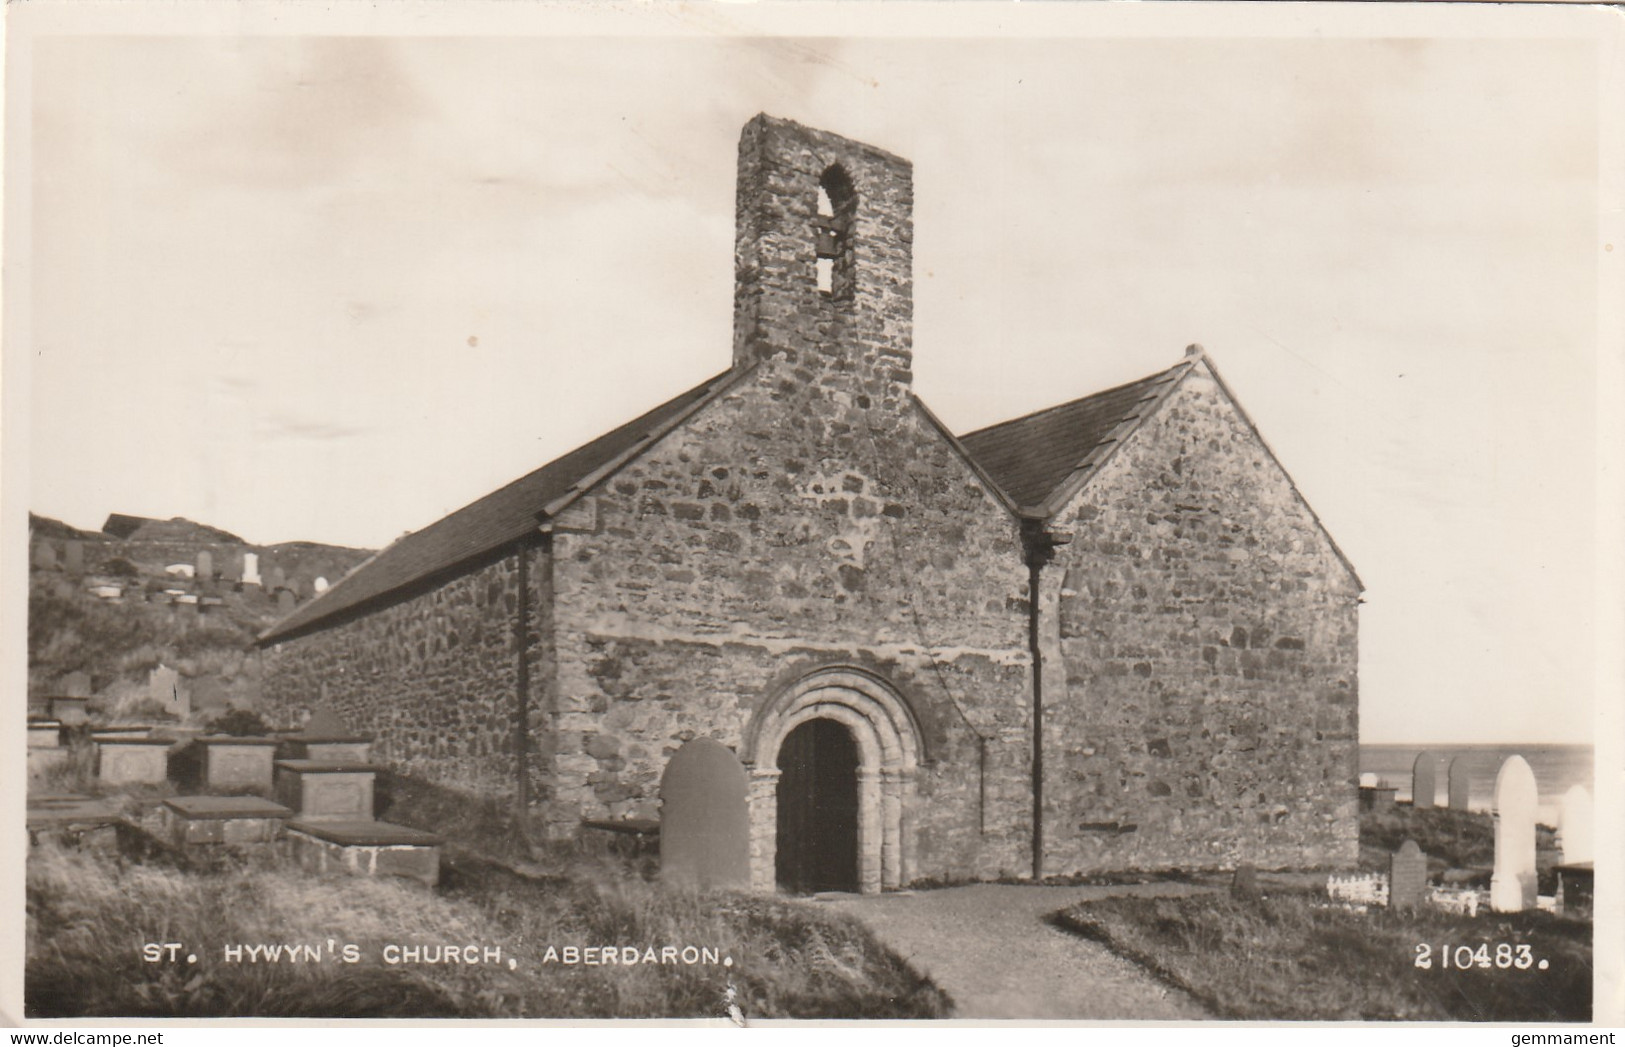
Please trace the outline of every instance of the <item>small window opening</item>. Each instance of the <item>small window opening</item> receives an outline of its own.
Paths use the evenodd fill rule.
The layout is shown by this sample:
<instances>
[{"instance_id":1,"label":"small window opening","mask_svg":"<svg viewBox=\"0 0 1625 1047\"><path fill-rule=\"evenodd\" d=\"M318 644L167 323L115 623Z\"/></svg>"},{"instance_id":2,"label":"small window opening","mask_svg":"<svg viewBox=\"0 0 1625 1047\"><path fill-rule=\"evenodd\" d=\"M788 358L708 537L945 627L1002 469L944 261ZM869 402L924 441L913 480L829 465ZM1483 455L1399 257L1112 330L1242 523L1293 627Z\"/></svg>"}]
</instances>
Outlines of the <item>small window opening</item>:
<instances>
[{"instance_id":1,"label":"small window opening","mask_svg":"<svg viewBox=\"0 0 1625 1047\"><path fill-rule=\"evenodd\" d=\"M850 237L852 221L856 208L856 194L850 178L839 164L828 167L819 180L814 223L816 285L821 294L836 298L850 297L854 285Z\"/></svg>"}]
</instances>

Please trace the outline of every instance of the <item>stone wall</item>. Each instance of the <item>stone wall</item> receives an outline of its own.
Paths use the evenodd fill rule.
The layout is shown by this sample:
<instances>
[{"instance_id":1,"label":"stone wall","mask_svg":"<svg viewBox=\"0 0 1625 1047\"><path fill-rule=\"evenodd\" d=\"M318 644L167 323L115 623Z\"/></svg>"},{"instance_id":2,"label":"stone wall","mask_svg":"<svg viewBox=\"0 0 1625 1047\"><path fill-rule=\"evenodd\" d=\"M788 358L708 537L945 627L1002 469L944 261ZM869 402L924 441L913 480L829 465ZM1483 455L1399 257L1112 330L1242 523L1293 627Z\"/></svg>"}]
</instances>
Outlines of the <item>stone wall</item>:
<instances>
[{"instance_id":1,"label":"stone wall","mask_svg":"<svg viewBox=\"0 0 1625 1047\"><path fill-rule=\"evenodd\" d=\"M852 414L819 409L814 388L793 396L781 390L779 368L767 366L629 466L559 521L555 539L559 659L556 779L560 818L654 816L663 764L684 740L706 734L739 751L751 717L781 689L819 666L842 664L869 669L903 695L919 721L926 751L912 816L920 876L959 878L1021 872L1029 837L1027 662L1023 636L1025 579L1014 522L949 445L912 409L893 415L878 432Z\"/></svg>"},{"instance_id":2,"label":"stone wall","mask_svg":"<svg viewBox=\"0 0 1625 1047\"><path fill-rule=\"evenodd\" d=\"M1076 537L1045 572L1043 601L1056 612L1046 639L1046 871L1225 866L1242 860L1265 866L1352 864L1356 857L1357 704L1356 647L1357 583L1267 450L1202 363L1197 366L1053 524Z\"/></svg>"},{"instance_id":3,"label":"stone wall","mask_svg":"<svg viewBox=\"0 0 1625 1047\"><path fill-rule=\"evenodd\" d=\"M283 728L298 725L315 707L331 708L354 730L375 736L374 758L403 773L486 796L513 797L517 786L514 741L518 692L514 630L518 606L518 557L513 553L433 589L364 616L269 647L264 653L265 717ZM543 682L548 675L539 663L542 649L530 644L530 687L525 699L531 714L531 796L545 799L545 777L550 755ZM528 550L533 634L547 569L544 550Z\"/></svg>"},{"instance_id":4,"label":"stone wall","mask_svg":"<svg viewBox=\"0 0 1625 1047\"><path fill-rule=\"evenodd\" d=\"M960 878L1022 872L1030 844L1025 576L1015 521L910 393L912 186L909 164L880 150L761 116L745 128L740 147L735 366L741 377L732 387L555 521L558 656L554 833L568 833L576 817L653 816L664 763L687 738L709 734L756 764L777 756L747 750L751 724L775 697L817 667L847 664L870 671L909 705L924 747L903 817L919 877ZM837 166L853 194L834 202L843 222L838 236L822 239L818 190ZM833 289L818 289L816 261L834 254ZM752 831L771 832L759 810Z\"/></svg>"}]
</instances>

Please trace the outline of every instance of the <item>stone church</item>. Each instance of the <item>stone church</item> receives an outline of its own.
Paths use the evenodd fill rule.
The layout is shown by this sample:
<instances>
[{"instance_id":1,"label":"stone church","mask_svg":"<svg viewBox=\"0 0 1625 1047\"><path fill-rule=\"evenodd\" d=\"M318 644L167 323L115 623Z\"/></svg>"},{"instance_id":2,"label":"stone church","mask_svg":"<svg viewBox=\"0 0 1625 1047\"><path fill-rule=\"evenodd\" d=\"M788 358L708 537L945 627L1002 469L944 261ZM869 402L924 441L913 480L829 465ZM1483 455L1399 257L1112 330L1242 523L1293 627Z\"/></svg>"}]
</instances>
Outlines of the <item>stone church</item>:
<instances>
[{"instance_id":1,"label":"stone church","mask_svg":"<svg viewBox=\"0 0 1625 1047\"><path fill-rule=\"evenodd\" d=\"M572 839L591 823L662 818L662 850L696 854L702 879L763 889L886 890L914 882L1128 870L1352 864L1356 856L1358 578L1202 351L1194 346L1163 372L974 432L952 434L912 392L911 164L876 148L762 114L744 127L738 155L733 361L726 371L382 551L262 636L270 716L289 727L321 708L376 736L375 752L397 771L510 804L536 839Z\"/></svg>"}]
</instances>

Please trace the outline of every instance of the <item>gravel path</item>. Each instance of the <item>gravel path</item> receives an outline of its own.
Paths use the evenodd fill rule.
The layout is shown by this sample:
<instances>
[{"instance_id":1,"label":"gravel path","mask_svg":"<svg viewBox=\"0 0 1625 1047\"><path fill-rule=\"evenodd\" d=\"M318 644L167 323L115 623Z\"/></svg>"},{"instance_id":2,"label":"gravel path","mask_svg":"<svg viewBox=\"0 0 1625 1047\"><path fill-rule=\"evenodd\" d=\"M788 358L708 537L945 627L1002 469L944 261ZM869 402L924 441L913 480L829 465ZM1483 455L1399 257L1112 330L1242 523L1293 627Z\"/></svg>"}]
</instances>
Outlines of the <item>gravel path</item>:
<instances>
[{"instance_id":1,"label":"gravel path","mask_svg":"<svg viewBox=\"0 0 1625 1047\"><path fill-rule=\"evenodd\" d=\"M869 896L826 896L818 903L853 915L867 924L882 941L932 978L953 997L957 1019L1143 1019L1180 1021L1209 1017L1204 1010L1184 993L1167 987L1142 969L1096 943L1055 928L1043 920L1049 914L1083 900L1120 895L1189 894L1203 889L1184 884L1152 884L1112 887L1070 887L979 884L960 887Z\"/></svg>"}]
</instances>

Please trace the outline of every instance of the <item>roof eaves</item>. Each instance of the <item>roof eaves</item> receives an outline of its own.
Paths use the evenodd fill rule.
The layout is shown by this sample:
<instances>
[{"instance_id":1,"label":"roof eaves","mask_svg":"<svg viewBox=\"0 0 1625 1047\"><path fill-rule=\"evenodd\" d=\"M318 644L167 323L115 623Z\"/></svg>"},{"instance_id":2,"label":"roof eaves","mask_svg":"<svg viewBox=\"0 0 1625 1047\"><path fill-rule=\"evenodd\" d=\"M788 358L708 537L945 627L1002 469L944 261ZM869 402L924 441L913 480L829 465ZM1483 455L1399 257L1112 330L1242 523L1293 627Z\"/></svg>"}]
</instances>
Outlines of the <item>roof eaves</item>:
<instances>
[{"instance_id":1,"label":"roof eaves","mask_svg":"<svg viewBox=\"0 0 1625 1047\"><path fill-rule=\"evenodd\" d=\"M685 408L653 427L628 449L572 484L565 494L548 503L537 514L537 530L541 530L547 520L566 508L593 486L612 475L641 454L704 406L720 397L757 368L757 363L744 368L731 369L710 380L710 387ZM274 623L255 638L257 647L291 638L336 617L341 619L358 608L370 607L395 598L402 592L414 590L423 578L378 592L352 605L326 612L321 609L322 602L336 600L346 581L358 576L363 569L401 541L419 531L398 538L357 566L315 600ZM432 573L432 577L442 577L460 567L486 558L491 550L482 550Z\"/></svg>"}]
</instances>

